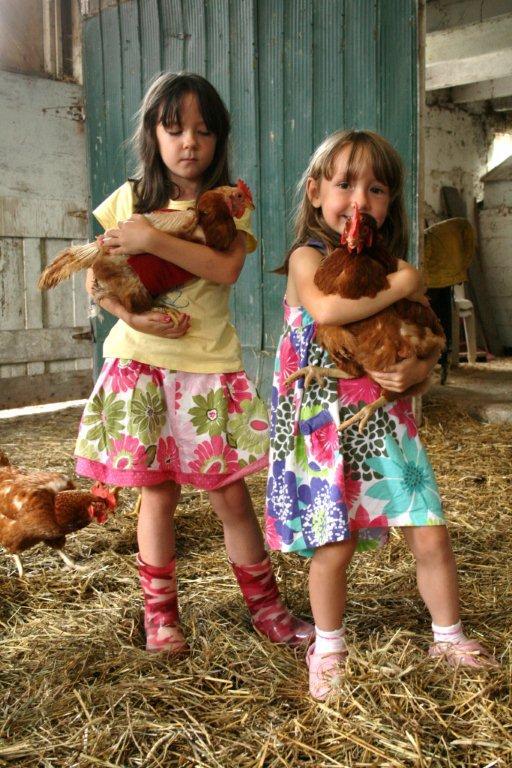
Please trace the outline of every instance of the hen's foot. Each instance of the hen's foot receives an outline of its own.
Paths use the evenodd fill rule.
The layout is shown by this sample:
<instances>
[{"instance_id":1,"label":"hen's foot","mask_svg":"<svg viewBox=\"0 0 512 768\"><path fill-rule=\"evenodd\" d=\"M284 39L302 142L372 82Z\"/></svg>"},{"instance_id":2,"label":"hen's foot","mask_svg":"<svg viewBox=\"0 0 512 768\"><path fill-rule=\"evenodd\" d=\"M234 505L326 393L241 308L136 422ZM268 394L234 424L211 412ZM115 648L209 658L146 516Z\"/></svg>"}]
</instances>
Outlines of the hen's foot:
<instances>
[{"instance_id":1,"label":"hen's foot","mask_svg":"<svg viewBox=\"0 0 512 768\"><path fill-rule=\"evenodd\" d=\"M334 368L329 368L310 365L300 369L288 377L285 381L285 385L288 386L296 380L302 377L305 377L304 387L308 388L314 379L318 385L322 387L325 383L326 378L332 377L330 378L349 379L353 377L340 369Z\"/></svg>"},{"instance_id":2,"label":"hen's foot","mask_svg":"<svg viewBox=\"0 0 512 768\"><path fill-rule=\"evenodd\" d=\"M359 422L359 426L358 430L360 434L363 434L368 421L377 410L388 402L384 396L381 396L375 401L366 405L359 411L351 417L340 424L337 431L343 431L348 427L358 422Z\"/></svg>"},{"instance_id":3,"label":"hen's foot","mask_svg":"<svg viewBox=\"0 0 512 768\"><path fill-rule=\"evenodd\" d=\"M24 577L24 571L21 559L18 554L14 554L13 557L20 578Z\"/></svg>"},{"instance_id":4,"label":"hen's foot","mask_svg":"<svg viewBox=\"0 0 512 768\"><path fill-rule=\"evenodd\" d=\"M57 553L61 558L65 564L69 567L74 570L81 571L87 571L87 566L77 564L74 560L61 549L56 549Z\"/></svg>"},{"instance_id":5,"label":"hen's foot","mask_svg":"<svg viewBox=\"0 0 512 768\"><path fill-rule=\"evenodd\" d=\"M154 306L151 311L159 312L172 318L173 326L177 326L182 316L182 313L170 307Z\"/></svg>"}]
</instances>

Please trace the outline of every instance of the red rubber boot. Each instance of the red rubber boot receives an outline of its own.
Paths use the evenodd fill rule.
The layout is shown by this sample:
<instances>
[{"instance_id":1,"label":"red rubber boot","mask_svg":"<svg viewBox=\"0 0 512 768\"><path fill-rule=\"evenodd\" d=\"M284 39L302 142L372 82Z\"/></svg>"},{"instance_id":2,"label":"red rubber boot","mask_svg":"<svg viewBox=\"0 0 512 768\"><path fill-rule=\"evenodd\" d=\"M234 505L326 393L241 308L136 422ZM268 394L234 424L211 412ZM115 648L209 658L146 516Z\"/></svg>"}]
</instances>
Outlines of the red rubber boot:
<instances>
[{"instance_id":1,"label":"red rubber boot","mask_svg":"<svg viewBox=\"0 0 512 768\"><path fill-rule=\"evenodd\" d=\"M145 603L144 616L144 621L146 636L146 650L156 652L164 652L175 654L187 652L189 648L179 624L179 614L177 598L176 565L175 557L167 566L161 567L152 566L143 562L139 554L136 559Z\"/></svg>"},{"instance_id":2,"label":"red rubber boot","mask_svg":"<svg viewBox=\"0 0 512 768\"><path fill-rule=\"evenodd\" d=\"M283 603L280 596L270 560L268 556L262 562L251 565L240 565L230 563L235 575L247 606L251 614L253 626L259 633L265 636L272 642L296 646L307 643L314 635L314 629L313 625L301 619L294 617Z\"/></svg>"}]
</instances>

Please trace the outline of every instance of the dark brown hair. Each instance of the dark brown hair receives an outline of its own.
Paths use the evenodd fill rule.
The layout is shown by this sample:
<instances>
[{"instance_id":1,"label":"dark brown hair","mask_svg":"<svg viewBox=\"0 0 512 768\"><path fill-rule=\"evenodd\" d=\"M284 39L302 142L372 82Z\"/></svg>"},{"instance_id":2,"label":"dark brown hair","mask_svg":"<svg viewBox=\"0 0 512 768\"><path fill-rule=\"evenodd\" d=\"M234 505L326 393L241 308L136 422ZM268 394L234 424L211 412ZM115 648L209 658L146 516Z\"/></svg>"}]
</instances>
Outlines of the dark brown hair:
<instances>
[{"instance_id":1,"label":"dark brown hair","mask_svg":"<svg viewBox=\"0 0 512 768\"><path fill-rule=\"evenodd\" d=\"M347 182L355 180L364 164L370 163L377 180L389 187L390 193L390 203L386 219L379 231L389 249L397 258L405 258L408 244L408 228L403 196L404 175L403 166L399 155L388 141L374 132L366 131L346 130L329 135L314 152L297 187L297 194L300 198L294 217L295 238L282 266L275 271L281 274L287 274L290 255L296 249L307 242L309 238L322 242L329 253L339 245L339 234L330 228L324 220L321 209L313 206L306 192L307 181L310 177L319 184L322 178L332 179L339 154L347 146L351 147L347 168Z\"/></svg>"},{"instance_id":2,"label":"dark brown hair","mask_svg":"<svg viewBox=\"0 0 512 768\"><path fill-rule=\"evenodd\" d=\"M206 79L198 74L186 73L165 73L156 77L147 92L138 113L138 124L133 137L133 143L139 162L136 178L132 180L135 199L134 210L139 213L143 213L167 206L168 200L178 198L181 190L169 177L169 173L160 156L156 134L157 125L161 122L164 127L181 123L181 112L183 97L193 93L197 98L201 114L208 130L216 136L216 144L213 160L205 172L199 193L216 186L229 184L228 140L230 129L230 119L229 114L218 92Z\"/></svg>"}]
</instances>

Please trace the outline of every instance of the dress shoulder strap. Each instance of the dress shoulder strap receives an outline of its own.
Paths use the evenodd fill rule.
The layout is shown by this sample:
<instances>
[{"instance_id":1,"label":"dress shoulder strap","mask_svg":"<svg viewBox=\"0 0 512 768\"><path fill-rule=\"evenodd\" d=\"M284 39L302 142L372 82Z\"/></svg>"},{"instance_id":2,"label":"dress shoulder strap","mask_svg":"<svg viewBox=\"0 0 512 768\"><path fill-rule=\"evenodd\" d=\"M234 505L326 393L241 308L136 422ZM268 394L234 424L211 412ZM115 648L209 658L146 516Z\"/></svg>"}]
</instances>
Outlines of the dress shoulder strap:
<instances>
[{"instance_id":1,"label":"dress shoulder strap","mask_svg":"<svg viewBox=\"0 0 512 768\"><path fill-rule=\"evenodd\" d=\"M306 242L305 245L315 248L320 251L324 256L326 252L326 248L325 244L321 241L317 240L313 238L309 238Z\"/></svg>"}]
</instances>

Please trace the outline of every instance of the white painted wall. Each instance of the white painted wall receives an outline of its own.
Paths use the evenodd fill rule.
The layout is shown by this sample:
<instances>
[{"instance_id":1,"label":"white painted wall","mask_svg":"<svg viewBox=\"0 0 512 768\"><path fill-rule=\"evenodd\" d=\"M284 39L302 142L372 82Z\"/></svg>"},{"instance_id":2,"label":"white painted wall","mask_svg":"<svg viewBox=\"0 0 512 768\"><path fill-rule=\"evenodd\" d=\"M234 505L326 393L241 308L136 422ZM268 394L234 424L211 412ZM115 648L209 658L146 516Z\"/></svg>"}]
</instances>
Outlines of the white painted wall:
<instances>
[{"instance_id":1,"label":"white painted wall","mask_svg":"<svg viewBox=\"0 0 512 768\"><path fill-rule=\"evenodd\" d=\"M81 113L82 89L80 85L39 77L0 71L0 380L0 408L49 400L81 397L90 386L91 350L88 342L71 340L73 333L88 328L87 301L82 275L45 294L38 292L37 279L42 269L63 248L72 241L87 239L88 186L84 127ZM40 333L41 343L35 347L37 352L24 362L15 352L34 331ZM16 342L12 342L12 332L16 333Z\"/></svg>"},{"instance_id":2,"label":"white painted wall","mask_svg":"<svg viewBox=\"0 0 512 768\"><path fill-rule=\"evenodd\" d=\"M428 32L460 26L482 21L501 14L512 12L512 0L427 0L427 8L426 23Z\"/></svg>"},{"instance_id":3,"label":"white painted wall","mask_svg":"<svg viewBox=\"0 0 512 768\"><path fill-rule=\"evenodd\" d=\"M485 127L481 116L471 114L460 108L448 104L440 106L427 106L425 110L425 196L427 219L432 209L438 217L442 215L441 200L441 186L452 186L458 189L467 205L468 217L473 221L473 197L482 198L482 187L480 178L486 170L487 150L487 141Z\"/></svg>"}]
</instances>

